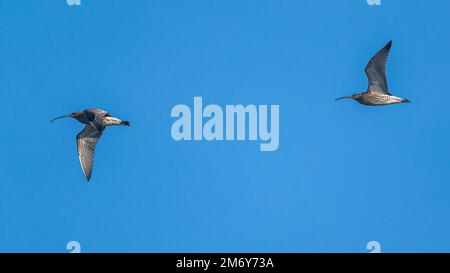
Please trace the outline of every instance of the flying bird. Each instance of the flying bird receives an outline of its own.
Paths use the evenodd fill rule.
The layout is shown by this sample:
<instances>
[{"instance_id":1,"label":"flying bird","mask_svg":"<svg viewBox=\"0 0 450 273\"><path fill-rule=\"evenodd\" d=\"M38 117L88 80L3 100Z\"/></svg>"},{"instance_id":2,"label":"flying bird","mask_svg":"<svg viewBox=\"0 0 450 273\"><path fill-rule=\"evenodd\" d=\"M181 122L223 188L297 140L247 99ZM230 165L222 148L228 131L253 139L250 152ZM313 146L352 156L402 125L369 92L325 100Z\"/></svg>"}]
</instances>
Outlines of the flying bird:
<instances>
[{"instance_id":1,"label":"flying bird","mask_svg":"<svg viewBox=\"0 0 450 273\"><path fill-rule=\"evenodd\" d=\"M387 44L372 57L365 68L365 73L368 79L368 87L366 92L362 93L357 93L350 96L347 96L336 99L336 101L342 99L352 99L362 104L372 106L379 106L400 103L406 102L410 102L409 100L391 95L388 89L386 74L385 68L388 57L392 43L390 40Z\"/></svg>"},{"instance_id":2,"label":"flying bird","mask_svg":"<svg viewBox=\"0 0 450 273\"><path fill-rule=\"evenodd\" d=\"M106 127L106 126L119 125L130 126L129 122L110 116L108 112L100 109L89 109L81 111L75 112L70 114L58 117L50 121L52 122L58 119L68 117L73 118L86 125L82 131L76 136L77 143L79 160L84 174L88 182L90 179L94 162L94 153L96 145Z\"/></svg>"}]
</instances>

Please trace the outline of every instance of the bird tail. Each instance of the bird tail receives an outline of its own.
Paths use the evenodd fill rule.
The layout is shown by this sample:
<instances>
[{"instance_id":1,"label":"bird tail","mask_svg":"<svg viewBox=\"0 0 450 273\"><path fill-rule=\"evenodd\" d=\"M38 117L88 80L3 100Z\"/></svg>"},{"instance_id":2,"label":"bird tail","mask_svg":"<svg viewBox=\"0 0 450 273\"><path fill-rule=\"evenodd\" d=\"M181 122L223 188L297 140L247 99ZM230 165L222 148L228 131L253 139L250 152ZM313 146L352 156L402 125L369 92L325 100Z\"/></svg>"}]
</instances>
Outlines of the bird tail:
<instances>
[{"instance_id":1,"label":"bird tail","mask_svg":"<svg viewBox=\"0 0 450 273\"><path fill-rule=\"evenodd\" d=\"M402 102L410 103L411 102L407 99L402 99Z\"/></svg>"},{"instance_id":2,"label":"bird tail","mask_svg":"<svg viewBox=\"0 0 450 273\"><path fill-rule=\"evenodd\" d=\"M104 123L106 126L115 125L119 125L130 126L130 122L128 121L124 121L117 118L111 117L105 117L104 119Z\"/></svg>"}]
</instances>

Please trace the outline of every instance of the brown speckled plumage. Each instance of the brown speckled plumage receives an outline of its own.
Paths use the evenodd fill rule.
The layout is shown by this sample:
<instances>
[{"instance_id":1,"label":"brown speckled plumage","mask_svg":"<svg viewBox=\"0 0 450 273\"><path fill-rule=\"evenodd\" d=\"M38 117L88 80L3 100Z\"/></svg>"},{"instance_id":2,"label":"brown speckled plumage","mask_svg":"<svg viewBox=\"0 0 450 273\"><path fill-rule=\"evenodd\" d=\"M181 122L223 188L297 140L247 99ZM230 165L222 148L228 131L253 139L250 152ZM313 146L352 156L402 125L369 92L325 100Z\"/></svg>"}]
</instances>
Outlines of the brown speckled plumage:
<instances>
[{"instance_id":1,"label":"brown speckled plumage","mask_svg":"<svg viewBox=\"0 0 450 273\"><path fill-rule=\"evenodd\" d=\"M108 112L100 109L90 109L86 110L80 111L71 114L55 118L51 121L61 118L69 117L73 118L86 125L84 129L77 135L77 144L79 160L86 178L89 182L91 175L94 162L94 154L96 145L106 127L112 125L123 125L128 126L130 125L128 121L123 121L119 119L111 117Z\"/></svg>"},{"instance_id":2,"label":"brown speckled plumage","mask_svg":"<svg viewBox=\"0 0 450 273\"><path fill-rule=\"evenodd\" d=\"M386 45L373 56L368 63L365 69L365 72L368 79L368 87L366 92L354 94L350 96L347 96L336 99L337 100L346 98L355 100L362 104L372 106L377 106L408 102L409 100L394 96L392 96L388 90L387 80L386 75L385 68L389 53L392 45L392 41L389 41Z\"/></svg>"}]
</instances>

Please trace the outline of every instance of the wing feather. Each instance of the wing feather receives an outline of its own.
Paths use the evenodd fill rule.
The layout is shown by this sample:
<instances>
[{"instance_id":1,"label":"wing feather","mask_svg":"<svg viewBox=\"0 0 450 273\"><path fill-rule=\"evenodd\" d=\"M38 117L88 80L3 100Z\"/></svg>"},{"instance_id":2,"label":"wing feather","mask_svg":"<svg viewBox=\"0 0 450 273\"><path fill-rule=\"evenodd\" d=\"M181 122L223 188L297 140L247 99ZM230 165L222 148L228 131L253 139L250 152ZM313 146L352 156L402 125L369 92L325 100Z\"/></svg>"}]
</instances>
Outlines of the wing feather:
<instances>
[{"instance_id":1,"label":"wing feather","mask_svg":"<svg viewBox=\"0 0 450 273\"><path fill-rule=\"evenodd\" d=\"M103 129L100 130L93 126L91 121L91 123L86 125L84 129L77 135L77 140L78 154L81 166L87 180L89 181L91 176L92 171L94 162L94 154L97 143L103 133Z\"/></svg>"},{"instance_id":2,"label":"wing feather","mask_svg":"<svg viewBox=\"0 0 450 273\"><path fill-rule=\"evenodd\" d=\"M109 113L103 110L97 109L90 109L86 110L83 110L92 126L94 126L96 129L101 131L104 130L104 122L103 120L105 116L109 116Z\"/></svg>"},{"instance_id":3,"label":"wing feather","mask_svg":"<svg viewBox=\"0 0 450 273\"><path fill-rule=\"evenodd\" d=\"M380 93L390 95L388 88L385 68L388 57L392 43L390 40L387 44L372 57L365 68L365 72L369 82L368 88L368 92Z\"/></svg>"}]
</instances>

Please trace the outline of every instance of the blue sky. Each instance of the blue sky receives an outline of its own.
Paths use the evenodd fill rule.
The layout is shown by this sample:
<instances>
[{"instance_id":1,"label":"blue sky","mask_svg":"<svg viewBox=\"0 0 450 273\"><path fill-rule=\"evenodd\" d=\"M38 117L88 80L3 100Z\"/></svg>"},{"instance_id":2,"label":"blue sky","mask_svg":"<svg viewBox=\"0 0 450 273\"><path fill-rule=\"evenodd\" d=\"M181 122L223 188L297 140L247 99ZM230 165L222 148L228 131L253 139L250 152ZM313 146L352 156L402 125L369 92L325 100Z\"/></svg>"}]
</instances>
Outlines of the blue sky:
<instances>
[{"instance_id":1,"label":"blue sky","mask_svg":"<svg viewBox=\"0 0 450 273\"><path fill-rule=\"evenodd\" d=\"M383 252L450 252L450 90L447 82L450 50L450 1L384 0L379 7L368 6L365 0L336 0L156 1L82 0L82 6L68 6L64 0L6 0L0 2L0 101L3 125L0 134L3 155L0 159L0 252L65 252L67 241L79 241L83 252L365 252L367 241L380 241ZM193 96L202 96L204 104L275 104L280 106L280 145L276 152L260 152L258 141L176 142L170 136L172 106L179 104L193 105ZM49 122L53 117L88 108L101 108L120 118L130 120L133 126L108 128L97 146L92 182L86 183L77 158L75 136L84 127L72 119ZM369 58L391 38L393 45L387 67L389 87L393 94L410 99L412 103L381 107L366 107L351 101L333 102L337 97L365 91L367 83L363 70Z\"/></svg>"}]
</instances>

